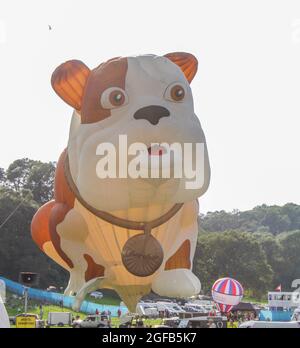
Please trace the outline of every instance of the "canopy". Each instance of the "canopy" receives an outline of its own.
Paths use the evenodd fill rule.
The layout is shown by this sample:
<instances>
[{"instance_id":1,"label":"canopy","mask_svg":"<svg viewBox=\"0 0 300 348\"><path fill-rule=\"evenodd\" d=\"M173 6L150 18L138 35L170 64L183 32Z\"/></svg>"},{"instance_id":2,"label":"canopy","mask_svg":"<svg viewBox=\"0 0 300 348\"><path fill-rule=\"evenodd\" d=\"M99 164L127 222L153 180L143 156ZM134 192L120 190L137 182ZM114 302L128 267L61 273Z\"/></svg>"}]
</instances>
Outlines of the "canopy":
<instances>
[{"instance_id":1,"label":"canopy","mask_svg":"<svg viewBox=\"0 0 300 348\"><path fill-rule=\"evenodd\" d=\"M256 310L254 306L253 305L253 304L245 302L241 302L232 308L232 312L239 311L243 311L256 312Z\"/></svg>"}]
</instances>

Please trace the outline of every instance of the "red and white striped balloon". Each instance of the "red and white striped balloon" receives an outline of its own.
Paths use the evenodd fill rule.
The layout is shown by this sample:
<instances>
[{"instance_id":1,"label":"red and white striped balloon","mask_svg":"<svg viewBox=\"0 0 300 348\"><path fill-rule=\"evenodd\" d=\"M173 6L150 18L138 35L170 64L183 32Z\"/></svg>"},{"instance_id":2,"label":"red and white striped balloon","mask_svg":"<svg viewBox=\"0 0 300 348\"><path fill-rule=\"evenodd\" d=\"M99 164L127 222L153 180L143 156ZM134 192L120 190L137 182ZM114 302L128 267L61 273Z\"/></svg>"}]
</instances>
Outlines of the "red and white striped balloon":
<instances>
[{"instance_id":1,"label":"red and white striped balloon","mask_svg":"<svg viewBox=\"0 0 300 348\"><path fill-rule=\"evenodd\" d=\"M212 295L213 299L217 304L221 312L226 313L228 312L236 305L242 300L244 292L242 285L237 281L231 278L226 277L219 279L213 284L212 289Z\"/></svg>"}]
</instances>

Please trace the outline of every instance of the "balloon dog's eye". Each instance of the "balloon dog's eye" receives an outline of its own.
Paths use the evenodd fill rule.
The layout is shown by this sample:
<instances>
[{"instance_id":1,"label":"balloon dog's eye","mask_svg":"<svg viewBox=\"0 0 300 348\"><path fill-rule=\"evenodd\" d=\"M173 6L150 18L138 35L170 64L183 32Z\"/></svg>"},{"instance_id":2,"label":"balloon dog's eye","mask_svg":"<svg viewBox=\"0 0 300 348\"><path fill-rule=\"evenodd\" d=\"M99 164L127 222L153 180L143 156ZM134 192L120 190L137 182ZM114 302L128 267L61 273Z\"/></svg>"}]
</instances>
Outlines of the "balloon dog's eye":
<instances>
[{"instance_id":1,"label":"balloon dog's eye","mask_svg":"<svg viewBox=\"0 0 300 348\"><path fill-rule=\"evenodd\" d=\"M185 88L182 84L178 83L174 83L170 85L169 85L165 92L165 98L171 101L179 102L184 100L186 93Z\"/></svg>"},{"instance_id":2,"label":"balloon dog's eye","mask_svg":"<svg viewBox=\"0 0 300 348\"><path fill-rule=\"evenodd\" d=\"M171 96L172 99L176 101L180 101L183 100L183 99L185 95L185 90L180 85L177 85L173 86L170 92Z\"/></svg>"},{"instance_id":3,"label":"balloon dog's eye","mask_svg":"<svg viewBox=\"0 0 300 348\"><path fill-rule=\"evenodd\" d=\"M110 87L103 92L100 99L102 107L106 109L111 109L119 107L127 104L128 102L128 97L126 93L123 89L116 87Z\"/></svg>"}]
</instances>

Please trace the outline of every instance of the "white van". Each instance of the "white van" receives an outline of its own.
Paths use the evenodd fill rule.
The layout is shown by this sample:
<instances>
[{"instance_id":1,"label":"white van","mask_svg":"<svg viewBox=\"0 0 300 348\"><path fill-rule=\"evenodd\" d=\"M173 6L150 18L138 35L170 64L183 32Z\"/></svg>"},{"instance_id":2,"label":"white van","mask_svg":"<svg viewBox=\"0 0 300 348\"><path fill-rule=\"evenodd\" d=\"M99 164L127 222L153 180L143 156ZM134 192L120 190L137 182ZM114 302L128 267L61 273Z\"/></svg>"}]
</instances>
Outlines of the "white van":
<instances>
[{"instance_id":1,"label":"white van","mask_svg":"<svg viewBox=\"0 0 300 348\"><path fill-rule=\"evenodd\" d=\"M300 328L300 322L292 321L288 322L270 321L248 321L239 325L239 328Z\"/></svg>"}]
</instances>

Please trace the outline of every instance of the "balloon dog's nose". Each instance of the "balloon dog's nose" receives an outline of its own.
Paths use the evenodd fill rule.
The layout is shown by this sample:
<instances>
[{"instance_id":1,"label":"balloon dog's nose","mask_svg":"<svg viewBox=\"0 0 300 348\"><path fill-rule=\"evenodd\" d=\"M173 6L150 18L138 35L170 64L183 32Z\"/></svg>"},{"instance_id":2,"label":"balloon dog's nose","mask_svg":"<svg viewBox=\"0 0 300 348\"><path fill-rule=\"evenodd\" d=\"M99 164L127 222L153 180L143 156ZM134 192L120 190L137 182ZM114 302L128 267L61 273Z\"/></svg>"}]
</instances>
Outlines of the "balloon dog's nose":
<instances>
[{"instance_id":1,"label":"balloon dog's nose","mask_svg":"<svg viewBox=\"0 0 300 348\"><path fill-rule=\"evenodd\" d=\"M148 121L153 125L157 125L159 121L161 118L170 116L170 114L169 110L164 107L157 105L152 105L141 108L135 112L134 117L134 118L138 120L140 119L144 119Z\"/></svg>"}]
</instances>

